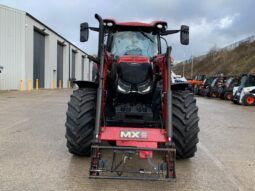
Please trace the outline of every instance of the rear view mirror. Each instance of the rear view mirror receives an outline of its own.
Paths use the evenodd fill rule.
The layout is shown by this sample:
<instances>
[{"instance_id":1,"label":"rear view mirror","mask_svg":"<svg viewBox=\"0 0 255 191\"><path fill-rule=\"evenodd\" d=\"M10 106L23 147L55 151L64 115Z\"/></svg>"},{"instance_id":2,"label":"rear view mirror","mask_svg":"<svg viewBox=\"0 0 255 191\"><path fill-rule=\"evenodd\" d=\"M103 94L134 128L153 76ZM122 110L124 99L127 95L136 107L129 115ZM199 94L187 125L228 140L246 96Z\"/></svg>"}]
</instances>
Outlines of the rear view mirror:
<instances>
[{"instance_id":1,"label":"rear view mirror","mask_svg":"<svg viewBox=\"0 0 255 191\"><path fill-rule=\"evenodd\" d=\"M181 44L186 45L190 44L189 43L189 26L183 25L182 24L181 29L180 38Z\"/></svg>"},{"instance_id":2,"label":"rear view mirror","mask_svg":"<svg viewBox=\"0 0 255 191\"><path fill-rule=\"evenodd\" d=\"M85 42L88 41L89 35L89 26L87 22L83 23L81 23L80 28L80 40L81 42Z\"/></svg>"}]
</instances>

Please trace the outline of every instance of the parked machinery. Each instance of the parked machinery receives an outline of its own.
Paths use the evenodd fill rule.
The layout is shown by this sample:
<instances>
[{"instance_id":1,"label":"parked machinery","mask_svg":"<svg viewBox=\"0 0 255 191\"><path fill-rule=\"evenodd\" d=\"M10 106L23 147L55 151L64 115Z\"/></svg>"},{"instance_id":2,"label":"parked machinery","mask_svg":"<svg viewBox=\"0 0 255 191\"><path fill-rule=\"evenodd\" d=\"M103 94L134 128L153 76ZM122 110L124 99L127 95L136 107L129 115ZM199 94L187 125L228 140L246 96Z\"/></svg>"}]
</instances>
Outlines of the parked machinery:
<instances>
[{"instance_id":1,"label":"parked machinery","mask_svg":"<svg viewBox=\"0 0 255 191\"><path fill-rule=\"evenodd\" d=\"M240 104L248 106L254 106L255 104L255 75L249 74L247 75L243 75L240 81L240 85L233 88L233 97L232 101L237 104Z\"/></svg>"},{"instance_id":2,"label":"parked machinery","mask_svg":"<svg viewBox=\"0 0 255 191\"><path fill-rule=\"evenodd\" d=\"M209 88L216 77L212 76L211 77L207 77L204 81L202 85L198 85L198 90L197 94L203 96L207 96L209 92Z\"/></svg>"},{"instance_id":3,"label":"parked machinery","mask_svg":"<svg viewBox=\"0 0 255 191\"><path fill-rule=\"evenodd\" d=\"M227 77L221 76L217 77L216 77L211 84L206 91L208 91L207 96L210 97L215 98L219 96L219 89L223 89L222 88L224 85L226 78Z\"/></svg>"},{"instance_id":4,"label":"parked machinery","mask_svg":"<svg viewBox=\"0 0 255 191\"><path fill-rule=\"evenodd\" d=\"M218 89L218 97L222 99L228 100L232 100L233 94L233 90L234 86L238 86L240 82L240 78L242 77L238 76L229 76L231 77L227 77L224 84L221 88Z\"/></svg>"},{"instance_id":5,"label":"parked machinery","mask_svg":"<svg viewBox=\"0 0 255 191\"><path fill-rule=\"evenodd\" d=\"M192 79L188 79L187 81L189 85L188 88L188 89L195 94L199 93L198 92L198 86L202 84L203 84L203 82L206 76L204 75L198 75L194 76Z\"/></svg>"}]
</instances>

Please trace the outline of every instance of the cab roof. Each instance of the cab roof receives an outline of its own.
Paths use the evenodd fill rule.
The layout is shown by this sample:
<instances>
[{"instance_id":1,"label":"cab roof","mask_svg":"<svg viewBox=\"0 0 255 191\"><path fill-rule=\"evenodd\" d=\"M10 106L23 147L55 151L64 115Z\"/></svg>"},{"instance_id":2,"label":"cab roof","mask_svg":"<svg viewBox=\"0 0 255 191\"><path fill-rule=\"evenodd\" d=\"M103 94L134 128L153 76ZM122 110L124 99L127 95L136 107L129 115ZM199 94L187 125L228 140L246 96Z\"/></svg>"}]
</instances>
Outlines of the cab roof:
<instances>
[{"instance_id":1,"label":"cab roof","mask_svg":"<svg viewBox=\"0 0 255 191\"><path fill-rule=\"evenodd\" d=\"M158 29L162 30L166 30L167 28L167 22L163 21L153 21L149 23L139 22L119 22L113 19L104 19L103 22L104 20L104 25L105 25L109 27L108 25L113 25L110 27L116 27L114 28L122 27L126 27L124 28L128 27L132 28L137 27L152 28L152 29L154 28L158 28ZM162 28L159 28L157 27L160 27L161 24Z\"/></svg>"}]
</instances>

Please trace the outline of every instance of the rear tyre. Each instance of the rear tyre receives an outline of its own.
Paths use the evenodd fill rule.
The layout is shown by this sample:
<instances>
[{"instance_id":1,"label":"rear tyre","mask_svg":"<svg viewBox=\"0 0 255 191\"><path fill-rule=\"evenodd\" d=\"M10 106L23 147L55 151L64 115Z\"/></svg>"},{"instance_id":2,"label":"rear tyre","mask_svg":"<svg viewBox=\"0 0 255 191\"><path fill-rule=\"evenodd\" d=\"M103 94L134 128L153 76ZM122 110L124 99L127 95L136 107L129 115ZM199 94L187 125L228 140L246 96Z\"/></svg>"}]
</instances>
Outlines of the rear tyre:
<instances>
[{"instance_id":1,"label":"rear tyre","mask_svg":"<svg viewBox=\"0 0 255 191\"><path fill-rule=\"evenodd\" d=\"M198 136L199 129L198 124L199 119L198 114L198 109L196 105L196 101L193 95L187 91L176 91L178 92L173 92L173 140L176 146L177 154L177 158L186 159L186 158L190 158L194 156L196 151L197 151L197 146L196 146L199 141Z\"/></svg>"},{"instance_id":2,"label":"rear tyre","mask_svg":"<svg viewBox=\"0 0 255 191\"><path fill-rule=\"evenodd\" d=\"M67 147L70 153L81 156L89 156L91 151L91 142L93 138L94 127L95 121L95 116L96 94L96 90L91 88L87 88L85 89L81 89L75 90L71 96L70 100L68 103L68 108L66 113L66 117L67 116L65 125L66 127L66 134L65 136L67 140Z\"/></svg>"},{"instance_id":3,"label":"rear tyre","mask_svg":"<svg viewBox=\"0 0 255 191\"><path fill-rule=\"evenodd\" d=\"M247 94L243 96L242 101L244 105L249 106L254 106L255 104L255 96L252 94Z\"/></svg>"},{"instance_id":4,"label":"rear tyre","mask_svg":"<svg viewBox=\"0 0 255 191\"><path fill-rule=\"evenodd\" d=\"M212 89L208 95L208 97L216 98L217 97L217 93L213 90Z\"/></svg>"}]
</instances>

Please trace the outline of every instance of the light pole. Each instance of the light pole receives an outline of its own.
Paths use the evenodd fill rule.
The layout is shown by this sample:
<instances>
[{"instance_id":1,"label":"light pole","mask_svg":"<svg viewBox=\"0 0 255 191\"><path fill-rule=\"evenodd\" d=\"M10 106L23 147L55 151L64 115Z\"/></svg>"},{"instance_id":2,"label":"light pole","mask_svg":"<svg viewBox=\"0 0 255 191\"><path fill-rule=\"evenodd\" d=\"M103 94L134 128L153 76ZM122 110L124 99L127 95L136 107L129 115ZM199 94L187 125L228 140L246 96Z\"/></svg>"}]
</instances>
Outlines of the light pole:
<instances>
[{"instance_id":1,"label":"light pole","mask_svg":"<svg viewBox=\"0 0 255 191\"><path fill-rule=\"evenodd\" d=\"M183 68L183 78L185 75L185 67L186 59L185 61L186 55L184 51L184 55Z\"/></svg>"},{"instance_id":2,"label":"light pole","mask_svg":"<svg viewBox=\"0 0 255 191\"><path fill-rule=\"evenodd\" d=\"M191 56L192 61L191 59L191 80L193 76L193 53Z\"/></svg>"}]
</instances>

